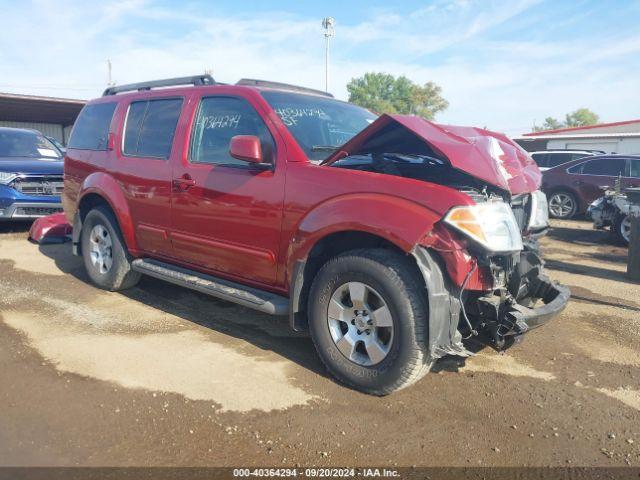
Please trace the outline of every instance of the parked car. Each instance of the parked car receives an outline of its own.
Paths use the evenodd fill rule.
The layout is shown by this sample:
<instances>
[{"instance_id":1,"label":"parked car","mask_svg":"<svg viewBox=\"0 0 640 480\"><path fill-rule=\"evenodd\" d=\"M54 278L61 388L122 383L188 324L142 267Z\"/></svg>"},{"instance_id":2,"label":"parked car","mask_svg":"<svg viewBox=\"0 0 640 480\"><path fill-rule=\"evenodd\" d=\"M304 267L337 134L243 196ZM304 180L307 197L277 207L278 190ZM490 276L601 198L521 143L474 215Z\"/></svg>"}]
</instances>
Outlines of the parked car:
<instances>
[{"instance_id":1,"label":"parked car","mask_svg":"<svg viewBox=\"0 0 640 480\"><path fill-rule=\"evenodd\" d=\"M619 155L613 154L585 157L545 171L543 175L542 188L548 198L550 216L555 218L568 219L586 212L587 208L593 201L602 196L603 188L612 187L619 177L622 189L635 186L640 186L640 155Z\"/></svg>"},{"instance_id":2,"label":"parked car","mask_svg":"<svg viewBox=\"0 0 640 480\"><path fill-rule=\"evenodd\" d=\"M63 187L63 160L57 148L43 136L40 132L33 130L0 127L0 221L13 220L29 220L62 211L60 195Z\"/></svg>"},{"instance_id":3,"label":"parked car","mask_svg":"<svg viewBox=\"0 0 640 480\"><path fill-rule=\"evenodd\" d=\"M599 229L603 229L609 227L611 231L620 242L626 245L630 243L631 229L631 223L630 210L631 204L624 192L620 192L619 187L612 189L606 189L603 196L592 202L588 208L587 213L593 222L594 228Z\"/></svg>"},{"instance_id":4,"label":"parked car","mask_svg":"<svg viewBox=\"0 0 640 480\"><path fill-rule=\"evenodd\" d=\"M113 87L83 108L72 132L65 160L64 212L73 226L73 252L82 256L89 278L99 287L113 291L131 288L143 273L270 314L287 315L294 330L309 330L318 354L331 373L341 381L364 392L383 396L421 379L437 358L447 354L470 355L461 340L473 336L497 349L506 348L527 331L544 323L562 310L569 299L569 289L551 282L544 274L535 239L547 230L547 200L539 189L541 173L526 152L503 135L476 128L437 125L415 116L375 114L321 92L270 82L243 79L235 85L216 84L209 75Z\"/></svg>"},{"instance_id":5,"label":"parked car","mask_svg":"<svg viewBox=\"0 0 640 480\"><path fill-rule=\"evenodd\" d=\"M57 149L61 154L62 157L64 155L66 151L66 147L59 141L55 138L50 136L45 136Z\"/></svg>"},{"instance_id":6,"label":"parked car","mask_svg":"<svg viewBox=\"0 0 640 480\"><path fill-rule=\"evenodd\" d=\"M570 161L594 155L605 154L605 151L587 150L547 150L543 151L536 151L530 153L533 159L539 167L541 171L545 171L549 169L566 163Z\"/></svg>"}]
</instances>

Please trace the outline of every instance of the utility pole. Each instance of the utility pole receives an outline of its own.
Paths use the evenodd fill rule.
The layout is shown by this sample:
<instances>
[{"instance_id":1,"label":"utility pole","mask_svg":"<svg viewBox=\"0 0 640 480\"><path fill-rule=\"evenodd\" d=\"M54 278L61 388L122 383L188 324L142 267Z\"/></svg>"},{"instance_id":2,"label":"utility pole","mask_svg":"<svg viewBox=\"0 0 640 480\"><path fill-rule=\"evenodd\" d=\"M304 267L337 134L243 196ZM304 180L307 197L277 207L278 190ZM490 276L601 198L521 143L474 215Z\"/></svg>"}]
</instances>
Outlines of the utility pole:
<instances>
[{"instance_id":1,"label":"utility pole","mask_svg":"<svg viewBox=\"0 0 640 480\"><path fill-rule=\"evenodd\" d=\"M110 59L107 59L108 77L107 87L111 87L115 85L115 83L112 79L112 65Z\"/></svg>"},{"instance_id":2,"label":"utility pole","mask_svg":"<svg viewBox=\"0 0 640 480\"><path fill-rule=\"evenodd\" d=\"M325 17L322 21L322 26L324 30L325 44L325 91L328 92L329 78L329 44L330 38L335 35L334 23L335 24L333 17Z\"/></svg>"}]
</instances>

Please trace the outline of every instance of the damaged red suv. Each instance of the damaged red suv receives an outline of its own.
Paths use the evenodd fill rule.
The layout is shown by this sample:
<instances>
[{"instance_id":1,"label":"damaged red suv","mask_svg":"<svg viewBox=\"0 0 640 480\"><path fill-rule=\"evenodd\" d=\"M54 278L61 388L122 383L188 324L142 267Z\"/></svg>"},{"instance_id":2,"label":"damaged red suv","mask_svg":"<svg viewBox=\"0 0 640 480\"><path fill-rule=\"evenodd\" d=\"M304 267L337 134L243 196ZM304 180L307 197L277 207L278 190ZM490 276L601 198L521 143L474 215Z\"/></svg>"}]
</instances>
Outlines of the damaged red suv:
<instances>
[{"instance_id":1,"label":"damaged red suv","mask_svg":"<svg viewBox=\"0 0 640 480\"><path fill-rule=\"evenodd\" d=\"M541 174L529 155L505 136L482 129L438 125L415 116L385 115L378 117L363 108L337 100L322 92L271 82L243 80L234 85L217 84L207 75L108 88L102 97L87 103L76 122L65 158L64 209L73 227L73 251L82 256L90 279L101 288L114 291L134 287L142 273L270 314L289 316L292 329L309 331L321 360L337 379L361 391L383 396L421 379L439 356L470 354L462 340L473 337L499 350L510 346L524 333L558 314L568 302L569 289L551 282L544 274L536 239L547 231L547 203L539 189Z\"/></svg>"}]
</instances>

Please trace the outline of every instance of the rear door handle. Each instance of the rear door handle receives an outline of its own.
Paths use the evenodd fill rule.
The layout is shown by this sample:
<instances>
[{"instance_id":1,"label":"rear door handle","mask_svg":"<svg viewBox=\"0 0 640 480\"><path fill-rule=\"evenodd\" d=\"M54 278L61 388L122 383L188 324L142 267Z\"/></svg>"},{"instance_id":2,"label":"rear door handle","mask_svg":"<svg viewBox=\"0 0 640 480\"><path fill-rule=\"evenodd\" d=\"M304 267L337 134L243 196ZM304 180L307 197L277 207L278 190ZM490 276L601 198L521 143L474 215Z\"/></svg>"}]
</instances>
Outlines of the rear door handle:
<instances>
[{"instance_id":1,"label":"rear door handle","mask_svg":"<svg viewBox=\"0 0 640 480\"><path fill-rule=\"evenodd\" d=\"M195 181L189 174L185 174L181 177L173 180L172 184L175 190L183 192L196 185Z\"/></svg>"}]
</instances>

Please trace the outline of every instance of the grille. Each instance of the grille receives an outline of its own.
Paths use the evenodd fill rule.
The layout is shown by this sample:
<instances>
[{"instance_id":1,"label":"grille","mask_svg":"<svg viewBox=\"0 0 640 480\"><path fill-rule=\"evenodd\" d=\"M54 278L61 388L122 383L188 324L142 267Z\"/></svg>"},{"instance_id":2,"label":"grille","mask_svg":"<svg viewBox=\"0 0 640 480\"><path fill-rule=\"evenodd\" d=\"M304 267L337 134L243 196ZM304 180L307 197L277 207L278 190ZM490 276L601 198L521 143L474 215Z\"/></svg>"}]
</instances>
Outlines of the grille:
<instances>
[{"instance_id":1,"label":"grille","mask_svg":"<svg viewBox=\"0 0 640 480\"><path fill-rule=\"evenodd\" d=\"M517 195L512 197L511 207L519 227L521 231L526 230L528 224L530 209L530 194L523 194L521 195Z\"/></svg>"},{"instance_id":2,"label":"grille","mask_svg":"<svg viewBox=\"0 0 640 480\"><path fill-rule=\"evenodd\" d=\"M13 215L14 218L27 217L41 217L64 211L58 207L31 207L27 206L25 207L17 207Z\"/></svg>"},{"instance_id":3,"label":"grille","mask_svg":"<svg viewBox=\"0 0 640 480\"><path fill-rule=\"evenodd\" d=\"M12 184L13 188L25 195L36 196L56 196L61 194L63 190L63 183L62 176L42 176L38 177L31 177L17 178Z\"/></svg>"}]
</instances>

